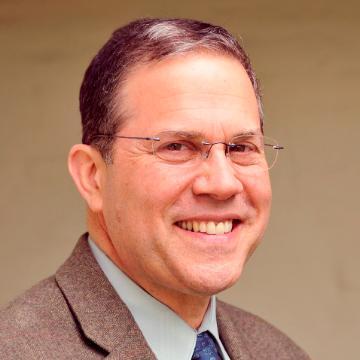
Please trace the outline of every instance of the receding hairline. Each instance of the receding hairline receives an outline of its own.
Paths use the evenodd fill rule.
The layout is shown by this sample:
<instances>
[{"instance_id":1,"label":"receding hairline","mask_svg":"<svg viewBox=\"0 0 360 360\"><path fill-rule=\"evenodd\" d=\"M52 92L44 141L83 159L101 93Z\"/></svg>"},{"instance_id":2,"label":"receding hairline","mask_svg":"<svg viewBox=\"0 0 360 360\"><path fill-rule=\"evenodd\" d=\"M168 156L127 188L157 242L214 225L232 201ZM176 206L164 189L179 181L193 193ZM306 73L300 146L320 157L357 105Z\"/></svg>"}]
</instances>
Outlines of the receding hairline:
<instances>
[{"instance_id":1,"label":"receding hairline","mask_svg":"<svg viewBox=\"0 0 360 360\"><path fill-rule=\"evenodd\" d=\"M111 136L99 139L96 134L113 134L121 129L125 119L129 118L125 109L121 107L121 98L119 90L130 75L137 67L147 63L158 62L172 57L183 56L187 53L205 51L221 56L227 55L238 60L245 70L252 84L258 104L261 126L263 126L262 96L259 83L248 55L242 45L241 37L233 35L223 27L197 20L181 18L141 18L133 21L115 30L109 39L91 61L85 73L80 92L80 108L82 123L82 142L96 147L104 158L110 159L113 140ZM118 108L119 114L113 110Z\"/></svg>"},{"instance_id":2,"label":"receding hairline","mask_svg":"<svg viewBox=\"0 0 360 360\"><path fill-rule=\"evenodd\" d=\"M225 58L232 59L239 64L246 74L252 86L255 98L258 100L256 91L246 70L240 59L230 52L224 51L217 49L211 49L199 46L187 51L171 53L158 59L151 59L145 56L130 67L127 70L119 81L115 88L111 102L111 111L112 115L119 125L118 130L121 130L131 118L134 115L126 105L126 92L125 94L126 84L137 71L145 68L155 66L158 64L166 62L172 59L185 58L195 55L204 56L212 56L215 58ZM258 101L259 120L262 121L262 114L261 103Z\"/></svg>"}]
</instances>

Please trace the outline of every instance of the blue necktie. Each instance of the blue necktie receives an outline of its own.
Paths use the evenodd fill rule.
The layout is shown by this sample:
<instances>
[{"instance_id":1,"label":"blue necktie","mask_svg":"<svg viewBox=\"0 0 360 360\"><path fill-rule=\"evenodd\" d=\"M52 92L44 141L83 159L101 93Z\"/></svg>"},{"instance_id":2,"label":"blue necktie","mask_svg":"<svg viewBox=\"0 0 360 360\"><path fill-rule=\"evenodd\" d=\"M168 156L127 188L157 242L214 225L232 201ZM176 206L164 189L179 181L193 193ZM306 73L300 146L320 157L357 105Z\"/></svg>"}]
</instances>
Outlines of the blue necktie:
<instances>
[{"instance_id":1,"label":"blue necktie","mask_svg":"<svg viewBox=\"0 0 360 360\"><path fill-rule=\"evenodd\" d=\"M195 349L192 358L192 360L222 360L222 358L219 353L219 351L215 342L211 335L208 331L201 333L197 335L197 339Z\"/></svg>"}]
</instances>

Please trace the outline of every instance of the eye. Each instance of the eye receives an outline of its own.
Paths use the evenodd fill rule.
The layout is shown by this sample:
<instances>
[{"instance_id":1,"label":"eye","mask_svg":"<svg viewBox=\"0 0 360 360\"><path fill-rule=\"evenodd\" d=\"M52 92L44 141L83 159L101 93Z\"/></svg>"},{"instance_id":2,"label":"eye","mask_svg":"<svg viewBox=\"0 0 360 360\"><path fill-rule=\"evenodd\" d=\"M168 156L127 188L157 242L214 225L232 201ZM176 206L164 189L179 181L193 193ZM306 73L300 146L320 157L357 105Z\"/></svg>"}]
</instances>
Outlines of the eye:
<instances>
[{"instance_id":1,"label":"eye","mask_svg":"<svg viewBox=\"0 0 360 360\"><path fill-rule=\"evenodd\" d=\"M187 145L183 143L176 142L172 142L172 143L163 144L162 148L163 152L164 150L169 151L183 151L188 149Z\"/></svg>"},{"instance_id":2,"label":"eye","mask_svg":"<svg viewBox=\"0 0 360 360\"><path fill-rule=\"evenodd\" d=\"M178 139L174 139L174 140L161 141L158 145L158 151L165 152L191 152L196 151L196 145L191 142Z\"/></svg>"},{"instance_id":3,"label":"eye","mask_svg":"<svg viewBox=\"0 0 360 360\"><path fill-rule=\"evenodd\" d=\"M230 152L237 153L248 153L257 152L257 148L254 144L246 142L242 142L244 143L232 144L230 144L229 149Z\"/></svg>"},{"instance_id":4,"label":"eye","mask_svg":"<svg viewBox=\"0 0 360 360\"><path fill-rule=\"evenodd\" d=\"M157 146L155 149L157 155L161 158L168 161L173 162L181 162L189 160L195 157L198 153L196 145L191 142L178 139L171 139L167 140L162 140L156 144Z\"/></svg>"}]
</instances>

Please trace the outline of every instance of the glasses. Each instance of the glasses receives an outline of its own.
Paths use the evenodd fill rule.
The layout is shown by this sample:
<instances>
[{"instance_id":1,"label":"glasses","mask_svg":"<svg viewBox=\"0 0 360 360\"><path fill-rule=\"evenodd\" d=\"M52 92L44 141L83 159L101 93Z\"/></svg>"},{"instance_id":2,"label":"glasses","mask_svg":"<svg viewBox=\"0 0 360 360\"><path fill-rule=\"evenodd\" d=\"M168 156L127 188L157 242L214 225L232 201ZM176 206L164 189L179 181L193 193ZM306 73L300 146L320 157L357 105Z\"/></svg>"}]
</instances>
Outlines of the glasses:
<instances>
[{"instance_id":1,"label":"glasses","mask_svg":"<svg viewBox=\"0 0 360 360\"><path fill-rule=\"evenodd\" d=\"M187 163L200 158L207 159L212 148L216 145L221 145L225 146L225 155L235 164L244 167L256 166L264 170L270 169L276 162L279 150L285 149L276 142L277 141L259 134L246 134L233 137L229 143L223 142L215 142L211 143L202 139L200 135L187 132L171 131L165 131L153 137L124 136L113 134L99 134L95 137L114 137L123 139L151 141L153 154L159 158L167 162L176 164Z\"/></svg>"}]
</instances>

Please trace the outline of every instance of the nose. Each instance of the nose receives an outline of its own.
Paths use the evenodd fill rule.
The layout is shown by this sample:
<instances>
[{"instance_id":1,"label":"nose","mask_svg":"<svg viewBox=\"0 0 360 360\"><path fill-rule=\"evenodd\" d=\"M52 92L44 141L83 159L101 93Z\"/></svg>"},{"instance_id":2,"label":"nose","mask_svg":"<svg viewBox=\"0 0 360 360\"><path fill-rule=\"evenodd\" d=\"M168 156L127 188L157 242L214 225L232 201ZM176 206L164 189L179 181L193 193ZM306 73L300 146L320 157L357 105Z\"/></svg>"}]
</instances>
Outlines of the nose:
<instances>
[{"instance_id":1,"label":"nose","mask_svg":"<svg viewBox=\"0 0 360 360\"><path fill-rule=\"evenodd\" d=\"M205 159L199 164L199 173L193 183L193 193L196 195L207 195L217 200L225 200L229 199L243 191L243 185L239 173L237 173L231 161L226 155L224 149L225 145L221 143L213 145L211 151Z\"/></svg>"}]
</instances>

